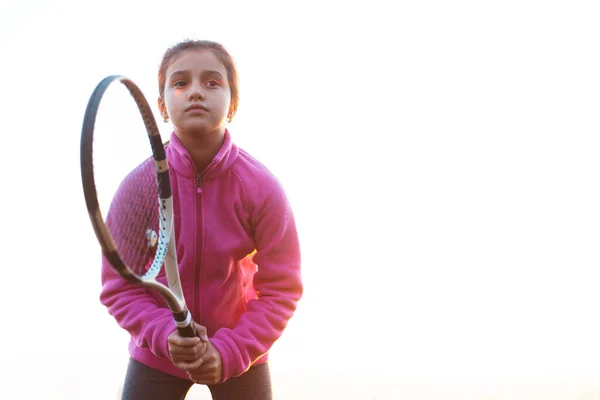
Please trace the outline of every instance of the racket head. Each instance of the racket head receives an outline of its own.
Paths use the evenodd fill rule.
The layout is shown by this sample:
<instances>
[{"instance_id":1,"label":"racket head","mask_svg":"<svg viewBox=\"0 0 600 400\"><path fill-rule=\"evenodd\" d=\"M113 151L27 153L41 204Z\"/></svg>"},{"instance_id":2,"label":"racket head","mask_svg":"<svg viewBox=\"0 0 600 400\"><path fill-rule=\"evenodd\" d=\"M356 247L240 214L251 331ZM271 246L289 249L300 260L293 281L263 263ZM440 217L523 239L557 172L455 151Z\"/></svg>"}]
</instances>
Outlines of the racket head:
<instances>
[{"instance_id":1,"label":"racket head","mask_svg":"<svg viewBox=\"0 0 600 400\"><path fill-rule=\"evenodd\" d=\"M97 85L89 99L84 117L81 140L81 170L84 195L89 216L104 256L111 266L122 276L132 282L152 282L160 272L166 256L173 226L173 215L169 170L164 146L151 109L141 90L128 78L118 75L112 75L105 78ZM102 99L111 83L120 82L126 87L133 98L142 117L152 152L152 157L146 159L124 177L115 192L109 208L103 206L98 190L98 174L107 173L107 167L98 168L98 150L102 148L95 136L96 120ZM105 147L102 151L103 159L110 159L110 149ZM121 143L112 143L114 147Z\"/></svg>"}]
</instances>

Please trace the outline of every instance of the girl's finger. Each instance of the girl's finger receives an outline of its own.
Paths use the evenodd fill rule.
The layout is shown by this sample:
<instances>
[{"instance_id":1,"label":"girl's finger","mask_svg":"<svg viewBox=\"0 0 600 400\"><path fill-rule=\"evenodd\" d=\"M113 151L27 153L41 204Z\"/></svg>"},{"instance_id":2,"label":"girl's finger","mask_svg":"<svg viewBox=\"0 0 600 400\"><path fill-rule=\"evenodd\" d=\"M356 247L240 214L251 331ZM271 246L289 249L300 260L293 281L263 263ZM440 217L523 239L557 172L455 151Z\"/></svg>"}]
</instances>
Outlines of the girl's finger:
<instances>
[{"instance_id":1,"label":"girl's finger","mask_svg":"<svg viewBox=\"0 0 600 400\"><path fill-rule=\"evenodd\" d=\"M201 358L196 360L190 361L178 361L177 364L174 361L173 363L175 366L187 372L189 372L194 371L198 369L202 366L202 362Z\"/></svg>"},{"instance_id":2,"label":"girl's finger","mask_svg":"<svg viewBox=\"0 0 600 400\"><path fill-rule=\"evenodd\" d=\"M199 337L187 337L173 336L168 338L168 340L170 344L180 347L193 347L200 344L201 340Z\"/></svg>"},{"instance_id":3,"label":"girl's finger","mask_svg":"<svg viewBox=\"0 0 600 400\"><path fill-rule=\"evenodd\" d=\"M200 345L190 348L183 348L172 346L174 347L169 347L169 351L172 358L174 356L179 357L186 357L195 360L201 357L205 353L206 349L206 345Z\"/></svg>"},{"instance_id":4,"label":"girl's finger","mask_svg":"<svg viewBox=\"0 0 600 400\"><path fill-rule=\"evenodd\" d=\"M211 385L218 383L216 380L216 377L204 376L197 379L192 379L193 382L198 384Z\"/></svg>"}]
</instances>

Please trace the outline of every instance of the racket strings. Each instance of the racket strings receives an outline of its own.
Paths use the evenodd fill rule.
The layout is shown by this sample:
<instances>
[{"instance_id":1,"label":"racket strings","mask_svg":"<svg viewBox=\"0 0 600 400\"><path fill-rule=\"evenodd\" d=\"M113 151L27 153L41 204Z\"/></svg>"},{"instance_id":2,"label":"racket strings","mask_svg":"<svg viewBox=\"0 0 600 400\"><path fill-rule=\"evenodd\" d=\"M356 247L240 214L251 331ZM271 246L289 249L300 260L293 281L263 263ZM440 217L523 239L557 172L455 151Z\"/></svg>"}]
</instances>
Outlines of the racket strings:
<instances>
[{"instance_id":1,"label":"racket strings","mask_svg":"<svg viewBox=\"0 0 600 400\"><path fill-rule=\"evenodd\" d=\"M156 178L151 161L146 161L141 167L136 169L123 181L112 202L107 223L109 230L118 251L126 265L138 276L142 276L146 274L156 255L161 233L160 228L160 218Z\"/></svg>"},{"instance_id":2,"label":"racket strings","mask_svg":"<svg viewBox=\"0 0 600 400\"><path fill-rule=\"evenodd\" d=\"M155 258L161 239L159 215L159 198L156 170L151 155L147 132L157 131L156 124L151 110L141 92L134 83L126 79L121 81L126 87L111 89L100 95L93 95L91 101L97 108L85 116L92 115L84 129L84 137L82 151L86 156L85 166L93 165L93 171L84 171L87 181L92 183L98 202L98 208L116 252L127 267L138 276L146 275ZM160 268L154 266L152 275L159 273ZM97 110L99 118L94 116ZM125 97L123 89L128 92ZM131 102L131 95L135 101Z\"/></svg>"}]
</instances>

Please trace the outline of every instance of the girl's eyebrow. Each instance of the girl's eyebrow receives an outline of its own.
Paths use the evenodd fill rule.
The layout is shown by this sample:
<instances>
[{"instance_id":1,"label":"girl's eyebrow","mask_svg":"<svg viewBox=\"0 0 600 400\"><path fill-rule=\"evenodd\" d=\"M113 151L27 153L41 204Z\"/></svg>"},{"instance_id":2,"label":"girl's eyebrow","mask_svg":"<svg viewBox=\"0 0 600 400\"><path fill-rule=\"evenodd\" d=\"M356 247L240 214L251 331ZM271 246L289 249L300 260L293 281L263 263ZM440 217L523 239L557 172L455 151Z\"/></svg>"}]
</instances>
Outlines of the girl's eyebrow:
<instances>
[{"instance_id":1,"label":"girl's eyebrow","mask_svg":"<svg viewBox=\"0 0 600 400\"><path fill-rule=\"evenodd\" d=\"M222 78L223 78L223 76L219 71L213 70L206 70L208 71L203 71L202 75L217 75Z\"/></svg>"},{"instance_id":2,"label":"girl's eyebrow","mask_svg":"<svg viewBox=\"0 0 600 400\"><path fill-rule=\"evenodd\" d=\"M170 77L174 77L174 76L187 74L190 71L183 70L179 70L177 71L176 71L170 74Z\"/></svg>"},{"instance_id":3,"label":"girl's eyebrow","mask_svg":"<svg viewBox=\"0 0 600 400\"><path fill-rule=\"evenodd\" d=\"M219 71L215 70L205 70L204 72L203 70L201 75L217 75L221 78L223 78L223 76ZM175 76L181 75L185 75L189 74L189 70L177 70L179 71L174 71L170 76L171 78Z\"/></svg>"}]
</instances>

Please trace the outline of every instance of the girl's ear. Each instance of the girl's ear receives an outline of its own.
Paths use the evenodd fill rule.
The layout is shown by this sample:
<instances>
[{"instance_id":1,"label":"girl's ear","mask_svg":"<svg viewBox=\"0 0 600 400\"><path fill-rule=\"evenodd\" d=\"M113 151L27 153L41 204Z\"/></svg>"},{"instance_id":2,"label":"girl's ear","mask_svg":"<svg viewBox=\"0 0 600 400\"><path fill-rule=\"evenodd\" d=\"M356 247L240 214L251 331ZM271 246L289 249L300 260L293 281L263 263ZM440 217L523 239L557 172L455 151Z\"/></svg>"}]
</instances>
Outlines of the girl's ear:
<instances>
[{"instance_id":1,"label":"girl's ear","mask_svg":"<svg viewBox=\"0 0 600 400\"><path fill-rule=\"evenodd\" d=\"M161 116L166 124L166 121L167 123L169 118L167 112L165 103L163 98L159 96L158 101L158 106Z\"/></svg>"}]
</instances>

